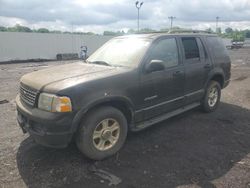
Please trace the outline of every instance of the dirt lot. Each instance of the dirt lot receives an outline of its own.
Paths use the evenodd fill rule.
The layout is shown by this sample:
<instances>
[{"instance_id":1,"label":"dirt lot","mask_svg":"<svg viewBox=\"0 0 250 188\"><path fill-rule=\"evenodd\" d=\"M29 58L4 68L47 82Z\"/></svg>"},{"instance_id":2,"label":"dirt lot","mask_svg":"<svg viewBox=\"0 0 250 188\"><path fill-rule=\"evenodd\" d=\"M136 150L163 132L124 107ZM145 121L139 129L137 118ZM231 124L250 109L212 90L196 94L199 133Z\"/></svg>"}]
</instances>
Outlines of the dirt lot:
<instances>
[{"instance_id":1,"label":"dirt lot","mask_svg":"<svg viewBox=\"0 0 250 188\"><path fill-rule=\"evenodd\" d=\"M63 150L50 149L37 145L27 135L23 135L16 122L15 97L18 91L18 81L23 74L50 66L56 65L63 62L55 62L33 63L0 65L0 183L1 187L84 187L93 188L98 187L147 188L170 187L215 187L250 188L250 48L230 51L232 62L232 80L230 86L223 90L222 103L216 112L208 114L203 113L196 109L178 116L138 133L130 133L123 149L115 156L100 162L96 162L86 159L79 153L74 144Z\"/></svg>"}]
</instances>

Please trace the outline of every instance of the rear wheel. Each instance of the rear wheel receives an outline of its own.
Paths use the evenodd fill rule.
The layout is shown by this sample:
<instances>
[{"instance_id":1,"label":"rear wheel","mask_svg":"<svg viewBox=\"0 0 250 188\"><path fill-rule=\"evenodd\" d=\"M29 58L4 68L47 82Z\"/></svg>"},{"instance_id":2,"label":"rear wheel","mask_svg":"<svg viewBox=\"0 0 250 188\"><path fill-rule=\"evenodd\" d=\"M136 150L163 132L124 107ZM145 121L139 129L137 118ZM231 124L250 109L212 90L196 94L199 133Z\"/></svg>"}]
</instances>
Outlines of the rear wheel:
<instances>
[{"instance_id":1,"label":"rear wheel","mask_svg":"<svg viewBox=\"0 0 250 188\"><path fill-rule=\"evenodd\" d=\"M211 112L216 110L220 102L221 92L221 88L220 84L216 81L212 81L214 80L210 81L207 88L205 92L205 95L202 101L202 109L206 112Z\"/></svg>"},{"instance_id":2,"label":"rear wheel","mask_svg":"<svg viewBox=\"0 0 250 188\"><path fill-rule=\"evenodd\" d=\"M122 112L117 109L112 107L106 106L107 107L102 107L95 109L88 113L86 117L81 124L77 135L76 142L79 149L83 154L92 159L96 160L100 160L112 155L116 153L123 145L125 141L127 134L127 121Z\"/></svg>"}]
</instances>

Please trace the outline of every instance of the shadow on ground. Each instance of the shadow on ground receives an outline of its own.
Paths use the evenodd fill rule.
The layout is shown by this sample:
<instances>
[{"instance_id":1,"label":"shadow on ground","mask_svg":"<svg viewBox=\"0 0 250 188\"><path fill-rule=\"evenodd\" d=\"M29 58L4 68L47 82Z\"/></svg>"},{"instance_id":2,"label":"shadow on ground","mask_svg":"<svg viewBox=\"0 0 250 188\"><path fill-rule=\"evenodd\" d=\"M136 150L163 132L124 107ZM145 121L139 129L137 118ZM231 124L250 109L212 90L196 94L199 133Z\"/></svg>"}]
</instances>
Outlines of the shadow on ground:
<instances>
[{"instance_id":1,"label":"shadow on ground","mask_svg":"<svg viewBox=\"0 0 250 188\"><path fill-rule=\"evenodd\" d=\"M122 179L122 182L116 186L132 188L139 187L175 187L180 185L197 184L203 187L215 187L211 181L225 175L237 161L239 161L250 152L250 141L249 137L250 131L250 111L234 105L222 103L219 108L215 113L205 114L196 109L178 116L138 133L130 133L126 143L122 150L116 155L104 161L96 162L84 158L73 144L67 148L62 150L50 149L42 147L36 144L29 138L23 141L20 146L17 156L17 163L20 174L27 186L32 187L73 187L110 187L107 180L103 180L89 169L95 168L104 170Z\"/></svg>"}]
</instances>

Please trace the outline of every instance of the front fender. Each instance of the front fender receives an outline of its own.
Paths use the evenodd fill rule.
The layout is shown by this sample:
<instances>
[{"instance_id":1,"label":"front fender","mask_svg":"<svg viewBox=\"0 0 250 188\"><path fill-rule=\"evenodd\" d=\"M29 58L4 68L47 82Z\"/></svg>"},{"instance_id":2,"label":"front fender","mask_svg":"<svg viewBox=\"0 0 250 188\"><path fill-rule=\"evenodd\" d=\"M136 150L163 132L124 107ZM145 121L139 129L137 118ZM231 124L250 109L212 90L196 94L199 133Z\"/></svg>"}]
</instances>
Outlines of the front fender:
<instances>
[{"instance_id":1,"label":"front fender","mask_svg":"<svg viewBox=\"0 0 250 188\"><path fill-rule=\"evenodd\" d=\"M105 96L107 97L100 98L92 101L87 104L78 111L75 116L72 123L71 131L72 133L76 132L81 121L85 114L91 109L102 104L104 104L110 102L115 102L113 101L121 102L127 106L132 113L133 115L133 112L134 106L132 102L129 98L122 96Z\"/></svg>"}]
</instances>

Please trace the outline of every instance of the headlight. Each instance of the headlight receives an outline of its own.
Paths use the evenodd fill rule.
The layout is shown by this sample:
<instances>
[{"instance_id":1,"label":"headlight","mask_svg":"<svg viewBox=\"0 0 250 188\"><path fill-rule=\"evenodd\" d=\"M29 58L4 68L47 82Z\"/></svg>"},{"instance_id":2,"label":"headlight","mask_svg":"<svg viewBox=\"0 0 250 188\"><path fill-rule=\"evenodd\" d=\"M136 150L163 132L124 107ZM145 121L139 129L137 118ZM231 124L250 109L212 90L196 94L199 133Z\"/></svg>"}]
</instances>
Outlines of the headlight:
<instances>
[{"instance_id":1,"label":"headlight","mask_svg":"<svg viewBox=\"0 0 250 188\"><path fill-rule=\"evenodd\" d=\"M72 107L70 98L69 97L61 96L57 96L52 94L42 93L41 93L39 97L38 106L38 108L48 111L53 112L68 112L72 111Z\"/></svg>"}]
</instances>

